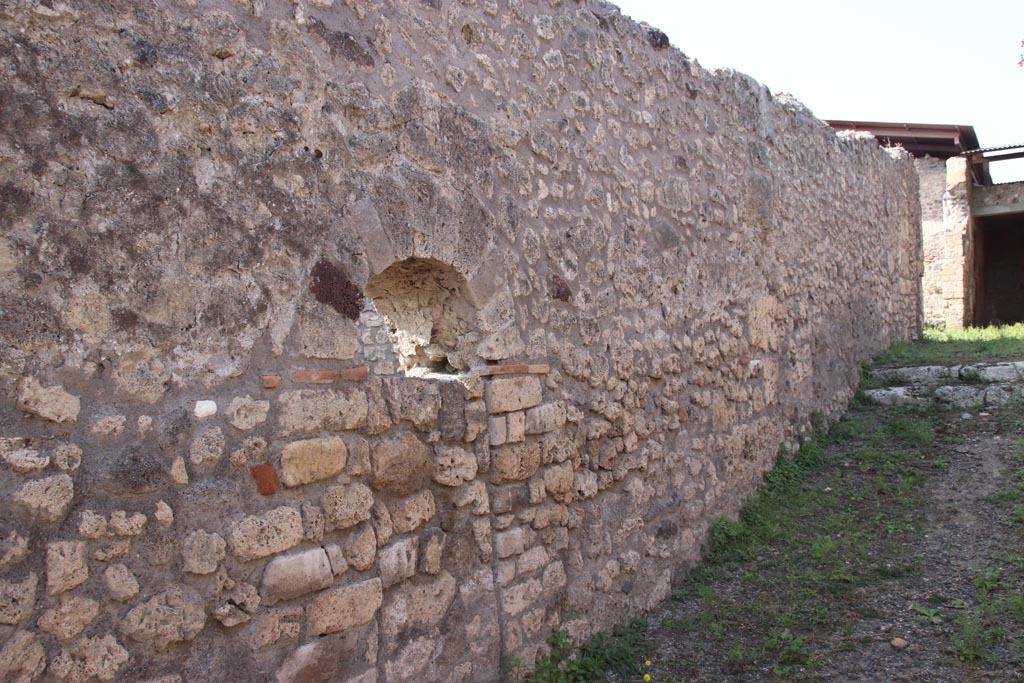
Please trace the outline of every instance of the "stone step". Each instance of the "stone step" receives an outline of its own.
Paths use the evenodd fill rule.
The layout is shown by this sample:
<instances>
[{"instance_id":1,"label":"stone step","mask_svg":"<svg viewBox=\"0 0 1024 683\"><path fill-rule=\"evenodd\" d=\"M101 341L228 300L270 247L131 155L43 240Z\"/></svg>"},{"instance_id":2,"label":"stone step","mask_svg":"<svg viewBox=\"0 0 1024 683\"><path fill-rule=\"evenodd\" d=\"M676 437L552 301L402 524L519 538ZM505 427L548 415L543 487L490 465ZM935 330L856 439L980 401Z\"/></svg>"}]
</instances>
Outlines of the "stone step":
<instances>
[{"instance_id":1,"label":"stone step","mask_svg":"<svg viewBox=\"0 0 1024 683\"><path fill-rule=\"evenodd\" d=\"M1024 385L1009 383L967 384L930 386L920 385L863 390L863 396L867 401L881 405L925 405L933 402L961 409L998 407L1011 401L1024 399Z\"/></svg>"},{"instance_id":2,"label":"stone step","mask_svg":"<svg viewBox=\"0 0 1024 683\"><path fill-rule=\"evenodd\" d=\"M907 385L928 385L933 386L955 382L969 382L974 384L987 383L1012 383L1024 381L1024 360L1014 362L985 363L945 366L884 367L873 369L871 374L874 379L889 383L901 383Z\"/></svg>"}]
</instances>

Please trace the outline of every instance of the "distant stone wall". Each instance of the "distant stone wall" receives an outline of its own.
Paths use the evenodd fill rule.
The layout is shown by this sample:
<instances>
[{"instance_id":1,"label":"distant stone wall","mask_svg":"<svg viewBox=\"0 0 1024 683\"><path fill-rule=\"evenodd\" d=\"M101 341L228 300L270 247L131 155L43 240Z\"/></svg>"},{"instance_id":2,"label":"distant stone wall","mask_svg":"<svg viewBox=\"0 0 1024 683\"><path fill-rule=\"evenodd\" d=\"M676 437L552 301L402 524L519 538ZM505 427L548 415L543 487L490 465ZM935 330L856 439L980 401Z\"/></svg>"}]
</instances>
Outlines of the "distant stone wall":
<instances>
[{"instance_id":1,"label":"distant stone wall","mask_svg":"<svg viewBox=\"0 0 1024 683\"><path fill-rule=\"evenodd\" d=\"M0 496L0 681L247 681L494 681L504 658L530 664L553 627L583 638L657 604L698 556L712 520L735 514L785 444L795 445L816 413L834 417L854 393L861 364L895 340L917 335L921 266L917 178L910 158L857 137L838 136L801 106L732 71L709 73L603 2L284 0L48 3L20 0L0 5Z\"/></svg>"},{"instance_id":2,"label":"distant stone wall","mask_svg":"<svg viewBox=\"0 0 1024 683\"><path fill-rule=\"evenodd\" d=\"M967 165L961 157L950 159L948 174L946 161L929 157L914 160L920 180L924 266L922 284L924 321L940 327L959 328L973 321L965 316L965 306L969 307L970 302L966 296L970 272L965 270L965 261L970 241L970 193L973 189L967 174Z\"/></svg>"},{"instance_id":3,"label":"distant stone wall","mask_svg":"<svg viewBox=\"0 0 1024 683\"><path fill-rule=\"evenodd\" d=\"M976 212L987 213L1014 213L1019 212L1024 213L1024 182L1015 182L974 188L974 192L972 206Z\"/></svg>"}]
</instances>

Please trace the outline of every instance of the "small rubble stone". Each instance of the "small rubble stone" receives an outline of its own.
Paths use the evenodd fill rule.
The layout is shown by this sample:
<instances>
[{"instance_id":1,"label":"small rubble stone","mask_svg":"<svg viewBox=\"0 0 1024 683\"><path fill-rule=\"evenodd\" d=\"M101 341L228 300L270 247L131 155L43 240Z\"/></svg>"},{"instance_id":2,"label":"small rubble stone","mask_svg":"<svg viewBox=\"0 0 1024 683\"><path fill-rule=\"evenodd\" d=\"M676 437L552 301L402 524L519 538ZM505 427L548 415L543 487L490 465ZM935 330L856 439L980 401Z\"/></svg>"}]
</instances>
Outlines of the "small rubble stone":
<instances>
[{"instance_id":1,"label":"small rubble stone","mask_svg":"<svg viewBox=\"0 0 1024 683\"><path fill-rule=\"evenodd\" d=\"M68 640L77 636L99 615L99 605L96 601L80 596L62 596L57 606L44 612L37 622L40 630L61 640Z\"/></svg>"},{"instance_id":2,"label":"small rubble stone","mask_svg":"<svg viewBox=\"0 0 1024 683\"><path fill-rule=\"evenodd\" d=\"M189 462L195 466L203 466L215 463L224 455L225 439L222 430L218 427L202 431L192 442L189 452Z\"/></svg>"},{"instance_id":3,"label":"small rubble stone","mask_svg":"<svg viewBox=\"0 0 1024 683\"><path fill-rule=\"evenodd\" d=\"M320 500L326 519L326 526L327 530L347 528L370 519L374 501L373 492L366 485L359 483L329 487Z\"/></svg>"},{"instance_id":4,"label":"small rubble stone","mask_svg":"<svg viewBox=\"0 0 1024 683\"><path fill-rule=\"evenodd\" d=\"M112 564L105 569L103 575L105 587L110 598L119 602L124 602L136 596L139 592L139 584L133 573L124 564Z\"/></svg>"},{"instance_id":5,"label":"small rubble stone","mask_svg":"<svg viewBox=\"0 0 1024 683\"><path fill-rule=\"evenodd\" d=\"M243 561L257 559L282 552L296 546L303 538L302 520L299 511L289 506L280 506L261 515L248 516L232 525L228 540L232 553Z\"/></svg>"},{"instance_id":6,"label":"small rubble stone","mask_svg":"<svg viewBox=\"0 0 1024 683\"><path fill-rule=\"evenodd\" d=\"M149 349L124 355L115 362L112 374L118 394L128 398L148 403L154 403L162 398L171 379L171 371L155 350Z\"/></svg>"},{"instance_id":7,"label":"small rubble stone","mask_svg":"<svg viewBox=\"0 0 1024 683\"><path fill-rule=\"evenodd\" d=\"M29 474L41 471L47 468L50 463L50 457L31 449L20 449L2 454L3 461L16 472L20 474Z\"/></svg>"},{"instance_id":8,"label":"small rubble stone","mask_svg":"<svg viewBox=\"0 0 1024 683\"><path fill-rule=\"evenodd\" d=\"M195 530L187 535L183 543L182 552L184 562L183 567L184 571L195 574L204 575L213 573L219 564L226 556L226 542L216 533L208 533L203 530Z\"/></svg>"},{"instance_id":9,"label":"small rubble stone","mask_svg":"<svg viewBox=\"0 0 1024 683\"><path fill-rule=\"evenodd\" d=\"M87 509L82 512L78 529L79 535L87 539L94 540L103 538L109 535L108 521L105 517Z\"/></svg>"},{"instance_id":10,"label":"small rubble stone","mask_svg":"<svg viewBox=\"0 0 1024 683\"><path fill-rule=\"evenodd\" d=\"M177 484L184 486L189 483L189 477L184 458L179 456L173 461L170 472L172 480Z\"/></svg>"},{"instance_id":11,"label":"small rubble stone","mask_svg":"<svg viewBox=\"0 0 1024 683\"><path fill-rule=\"evenodd\" d=\"M457 581L447 572L443 572L435 579L424 582L410 583L389 591L381 613L382 634L389 639L399 639L405 633L418 631L422 632L436 626L441 622L452 603L458 591Z\"/></svg>"},{"instance_id":12,"label":"small rubble stone","mask_svg":"<svg viewBox=\"0 0 1024 683\"><path fill-rule=\"evenodd\" d=\"M13 501L17 507L28 513L37 523L55 523L63 518L73 497L74 485L70 476L66 474L57 474L40 479L32 480L24 483L13 495Z\"/></svg>"},{"instance_id":13,"label":"small rubble stone","mask_svg":"<svg viewBox=\"0 0 1024 683\"><path fill-rule=\"evenodd\" d=\"M542 454L540 444L535 442L503 446L492 452L492 482L497 483L521 481L528 480L536 473L540 466Z\"/></svg>"},{"instance_id":14,"label":"small rubble stone","mask_svg":"<svg viewBox=\"0 0 1024 683\"><path fill-rule=\"evenodd\" d=\"M125 415L114 415L104 417L96 421L90 431L97 436L112 437L117 437L124 433L127 421Z\"/></svg>"},{"instance_id":15,"label":"small rubble stone","mask_svg":"<svg viewBox=\"0 0 1024 683\"><path fill-rule=\"evenodd\" d=\"M379 552L377 562L381 582L385 588L410 578L415 575L418 555L418 539L410 538L397 541Z\"/></svg>"},{"instance_id":16,"label":"small rubble stone","mask_svg":"<svg viewBox=\"0 0 1024 683\"><path fill-rule=\"evenodd\" d=\"M241 467L260 460L264 459L269 448L267 441L260 437L248 437L240 446L231 453L229 460L232 465Z\"/></svg>"},{"instance_id":17,"label":"small rubble stone","mask_svg":"<svg viewBox=\"0 0 1024 683\"><path fill-rule=\"evenodd\" d=\"M321 547L295 553L276 557L264 569L260 593L267 605L272 605L278 601L291 599L330 587L334 579L334 574L326 551Z\"/></svg>"},{"instance_id":18,"label":"small rubble stone","mask_svg":"<svg viewBox=\"0 0 1024 683\"><path fill-rule=\"evenodd\" d=\"M29 573L22 581L10 580L0 580L0 624L18 625L30 616L35 604L38 586L38 576L34 573Z\"/></svg>"},{"instance_id":19,"label":"small rubble stone","mask_svg":"<svg viewBox=\"0 0 1024 683\"><path fill-rule=\"evenodd\" d=\"M566 420L566 411L564 405L560 403L547 403L527 410L525 414L526 419L525 432L529 435L540 434L555 431L564 427Z\"/></svg>"},{"instance_id":20,"label":"small rubble stone","mask_svg":"<svg viewBox=\"0 0 1024 683\"><path fill-rule=\"evenodd\" d=\"M147 516L143 513L135 513L129 517L125 511L115 511L111 513L108 524L110 531L114 534L120 536L138 536L144 528L147 521Z\"/></svg>"},{"instance_id":21,"label":"small rubble stone","mask_svg":"<svg viewBox=\"0 0 1024 683\"><path fill-rule=\"evenodd\" d=\"M363 524L350 535L345 545L345 555L349 564L358 571L364 571L372 567L375 561L378 546L374 528L369 524Z\"/></svg>"},{"instance_id":22,"label":"small rubble stone","mask_svg":"<svg viewBox=\"0 0 1024 683\"><path fill-rule=\"evenodd\" d=\"M507 419L505 415L498 415L488 417L488 424L489 442L491 446L497 446L504 445L508 440L508 430Z\"/></svg>"},{"instance_id":23,"label":"small rubble stone","mask_svg":"<svg viewBox=\"0 0 1024 683\"><path fill-rule=\"evenodd\" d=\"M339 657L329 640L318 640L302 645L289 654L275 673L273 683L298 683L326 681L333 679L339 665Z\"/></svg>"},{"instance_id":24,"label":"small rubble stone","mask_svg":"<svg viewBox=\"0 0 1024 683\"><path fill-rule=\"evenodd\" d=\"M195 404L193 412L195 417L201 419L215 415L217 413L218 407L216 401L210 400L198 400Z\"/></svg>"},{"instance_id":25,"label":"small rubble stone","mask_svg":"<svg viewBox=\"0 0 1024 683\"><path fill-rule=\"evenodd\" d=\"M51 596L65 592L83 583L88 579L89 573L86 555L86 546L85 542L66 541L47 544L46 565L47 587L47 594Z\"/></svg>"},{"instance_id":26,"label":"small rubble stone","mask_svg":"<svg viewBox=\"0 0 1024 683\"><path fill-rule=\"evenodd\" d=\"M338 475L345 467L347 456L347 446L340 436L291 442L283 448L281 458L282 478L286 487L292 488Z\"/></svg>"},{"instance_id":27,"label":"small rubble stone","mask_svg":"<svg viewBox=\"0 0 1024 683\"><path fill-rule=\"evenodd\" d=\"M472 480L476 477L478 465L475 454L460 447L452 446L436 446L433 470L433 481L444 486L457 487L468 481Z\"/></svg>"},{"instance_id":28,"label":"small rubble stone","mask_svg":"<svg viewBox=\"0 0 1024 683\"><path fill-rule=\"evenodd\" d=\"M435 642L433 638L425 637L420 637L407 644L394 656L385 663L385 672L389 681L423 680L421 673L428 663L434 652Z\"/></svg>"},{"instance_id":29,"label":"small rubble stone","mask_svg":"<svg viewBox=\"0 0 1024 683\"><path fill-rule=\"evenodd\" d=\"M431 575L436 575L440 572L442 564L442 560L447 538L446 534L440 529L432 529L421 537L420 548L420 570L425 573Z\"/></svg>"},{"instance_id":30,"label":"small rubble stone","mask_svg":"<svg viewBox=\"0 0 1024 683\"><path fill-rule=\"evenodd\" d=\"M24 559L28 554L28 544L27 540L15 531L11 530L8 535L7 538L0 542L0 568L17 563Z\"/></svg>"},{"instance_id":31,"label":"small rubble stone","mask_svg":"<svg viewBox=\"0 0 1024 683\"><path fill-rule=\"evenodd\" d=\"M174 514L172 508L164 501L160 499L156 505L154 516L160 526L167 528L173 524L174 520Z\"/></svg>"},{"instance_id":32,"label":"small rubble stone","mask_svg":"<svg viewBox=\"0 0 1024 683\"><path fill-rule=\"evenodd\" d=\"M375 578L321 593L312 601L307 609L308 629L311 636L315 636L344 631L372 620L382 604L383 592L381 579Z\"/></svg>"},{"instance_id":33,"label":"small rubble stone","mask_svg":"<svg viewBox=\"0 0 1024 683\"><path fill-rule=\"evenodd\" d=\"M525 546L525 535L522 527L515 527L495 534L494 539L494 546L497 556L502 559L521 554L524 550Z\"/></svg>"},{"instance_id":34,"label":"small rubble stone","mask_svg":"<svg viewBox=\"0 0 1024 683\"><path fill-rule=\"evenodd\" d=\"M336 544L331 544L324 547L328 557L332 572L335 577L340 576L346 572L348 568L348 563L340 546Z\"/></svg>"},{"instance_id":35,"label":"small rubble stone","mask_svg":"<svg viewBox=\"0 0 1024 683\"><path fill-rule=\"evenodd\" d=\"M256 400L248 396L234 398L228 407L226 413L229 421L232 426L242 431L250 431L267 420L270 408L270 401Z\"/></svg>"},{"instance_id":36,"label":"small rubble stone","mask_svg":"<svg viewBox=\"0 0 1024 683\"><path fill-rule=\"evenodd\" d=\"M28 414L37 416L46 420L60 424L72 424L76 422L80 411L80 399L65 391L60 385L44 387L36 378L29 376L21 379L17 386L17 407Z\"/></svg>"},{"instance_id":37,"label":"small rubble stone","mask_svg":"<svg viewBox=\"0 0 1024 683\"><path fill-rule=\"evenodd\" d=\"M890 642L892 647L898 650L904 650L909 646L909 642L903 638L899 637L894 637Z\"/></svg>"},{"instance_id":38,"label":"small rubble stone","mask_svg":"<svg viewBox=\"0 0 1024 683\"><path fill-rule=\"evenodd\" d=\"M53 452L52 459L54 465L63 472L74 472L80 466L82 458L82 451L76 444L64 444L57 447Z\"/></svg>"},{"instance_id":39,"label":"small rubble stone","mask_svg":"<svg viewBox=\"0 0 1024 683\"><path fill-rule=\"evenodd\" d=\"M190 588L178 585L172 585L146 602L131 609L120 623L120 628L128 637L140 642L152 642L158 649L164 649L172 643L192 641L204 627L206 620L205 602L199 594Z\"/></svg>"}]
</instances>

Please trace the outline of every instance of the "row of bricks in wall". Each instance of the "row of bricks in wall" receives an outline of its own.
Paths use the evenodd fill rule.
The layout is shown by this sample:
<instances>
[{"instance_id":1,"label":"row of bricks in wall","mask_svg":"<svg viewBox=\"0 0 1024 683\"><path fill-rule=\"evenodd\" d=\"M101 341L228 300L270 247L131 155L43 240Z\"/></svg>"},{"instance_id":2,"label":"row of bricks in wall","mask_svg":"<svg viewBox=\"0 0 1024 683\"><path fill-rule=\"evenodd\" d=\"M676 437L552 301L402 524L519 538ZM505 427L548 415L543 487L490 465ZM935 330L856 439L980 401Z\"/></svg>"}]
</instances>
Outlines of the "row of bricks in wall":
<instances>
[{"instance_id":1,"label":"row of bricks in wall","mask_svg":"<svg viewBox=\"0 0 1024 683\"><path fill-rule=\"evenodd\" d=\"M369 376L369 369L367 365L333 370L296 370L291 375L292 382L303 384L331 384L338 380L352 382L365 381ZM471 373L482 377L521 374L548 374L550 367L545 364L511 364L486 366ZM283 378L279 375L261 375L260 378L264 389L277 389L280 385Z\"/></svg>"}]
</instances>

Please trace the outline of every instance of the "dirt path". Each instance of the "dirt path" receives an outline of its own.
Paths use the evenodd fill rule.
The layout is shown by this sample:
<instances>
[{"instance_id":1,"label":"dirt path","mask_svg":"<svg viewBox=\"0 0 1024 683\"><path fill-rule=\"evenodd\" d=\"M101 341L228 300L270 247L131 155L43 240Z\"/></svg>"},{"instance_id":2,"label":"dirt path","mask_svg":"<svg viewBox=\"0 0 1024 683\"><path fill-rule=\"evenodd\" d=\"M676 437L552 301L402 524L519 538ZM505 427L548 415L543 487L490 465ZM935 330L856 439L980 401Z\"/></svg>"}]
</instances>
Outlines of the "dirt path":
<instances>
[{"instance_id":1,"label":"dirt path","mask_svg":"<svg viewBox=\"0 0 1024 683\"><path fill-rule=\"evenodd\" d=\"M655 683L807 681L956 683L1024 681L1021 667L1024 638L1024 547L1019 518L1013 523L1013 504L1024 504L1024 486L1019 485L1024 408L1013 403L992 414L969 415L938 408L861 408L832 431L841 433L822 444L822 458L789 495L778 495L745 517L743 525L730 526L732 537L713 548L705 565L693 573L661 611L650 618L648 632L653 644L649 674Z\"/></svg>"}]
</instances>

